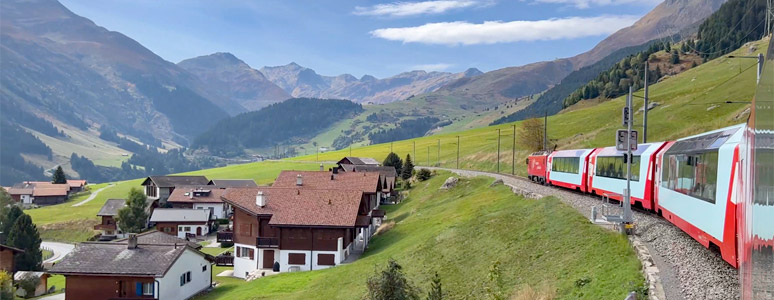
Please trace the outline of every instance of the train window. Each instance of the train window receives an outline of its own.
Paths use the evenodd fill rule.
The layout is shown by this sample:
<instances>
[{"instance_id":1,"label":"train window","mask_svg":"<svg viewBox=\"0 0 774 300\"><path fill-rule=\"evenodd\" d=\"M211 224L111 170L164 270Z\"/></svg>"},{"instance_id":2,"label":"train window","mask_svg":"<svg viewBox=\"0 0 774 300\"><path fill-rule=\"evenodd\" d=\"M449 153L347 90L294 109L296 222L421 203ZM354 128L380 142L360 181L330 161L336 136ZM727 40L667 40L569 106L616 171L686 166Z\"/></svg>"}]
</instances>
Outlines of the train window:
<instances>
[{"instance_id":1,"label":"train window","mask_svg":"<svg viewBox=\"0 0 774 300\"><path fill-rule=\"evenodd\" d=\"M699 199L715 204L716 199L718 167L718 151L710 151L710 152L683 154L668 154L664 156L662 170L662 187Z\"/></svg>"},{"instance_id":2,"label":"train window","mask_svg":"<svg viewBox=\"0 0 774 300\"><path fill-rule=\"evenodd\" d=\"M552 171L566 173L571 173L578 174L580 169L579 165L580 161L578 157L555 157L552 161Z\"/></svg>"},{"instance_id":3,"label":"train window","mask_svg":"<svg viewBox=\"0 0 774 300\"><path fill-rule=\"evenodd\" d=\"M627 165L625 164L622 156L617 156L613 157L597 157L597 176L626 180L626 173ZM639 181L640 163L640 156L634 156L632 162L632 172L631 181Z\"/></svg>"}]
</instances>

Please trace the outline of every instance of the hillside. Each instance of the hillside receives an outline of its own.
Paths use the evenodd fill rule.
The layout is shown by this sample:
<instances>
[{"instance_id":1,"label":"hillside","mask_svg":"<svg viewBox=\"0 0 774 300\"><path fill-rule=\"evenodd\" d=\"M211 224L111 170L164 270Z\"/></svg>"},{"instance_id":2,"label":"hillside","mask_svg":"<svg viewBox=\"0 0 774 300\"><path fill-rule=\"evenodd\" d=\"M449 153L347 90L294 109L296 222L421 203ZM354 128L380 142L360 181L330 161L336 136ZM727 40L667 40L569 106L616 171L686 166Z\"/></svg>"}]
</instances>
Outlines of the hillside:
<instances>
[{"instance_id":1,"label":"hillside","mask_svg":"<svg viewBox=\"0 0 774 300\"><path fill-rule=\"evenodd\" d=\"M351 263L324 270L280 274L246 282L237 279L216 277L212 280L222 283L215 290L196 299L364 299L367 278L384 267L390 257L400 263L408 279L425 293L435 272L440 275L445 299L487 298L487 289L502 293L506 299L528 299L527 290L534 290L544 295L552 295L557 299L621 299L630 291L639 287L644 280L640 272L640 264L624 237L591 224L581 215L555 198L535 200L514 196L508 187L501 185L490 189L491 178L461 179L458 186L447 191L438 188L452 174L441 172L429 181L416 183L409 193L409 197L400 204L383 206L389 230L374 237L363 257ZM502 284L494 284L488 279L494 263L499 263ZM225 269L216 266L214 275Z\"/></svg>"},{"instance_id":2,"label":"hillside","mask_svg":"<svg viewBox=\"0 0 774 300\"><path fill-rule=\"evenodd\" d=\"M230 53L216 53L180 61L177 65L197 76L211 93L217 97L230 99L243 107L247 111L254 111L271 104L292 98L287 92L267 79L264 75Z\"/></svg>"},{"instance_id":3,"label":"hillside","mask_svg":"<svg viewBox=\"0 0 774 300\"><path fill-rule=\"evenodd\" d=\"M196 138L191 149L205 150L208 154L225 157L229 157L243 154L244 148L272 148L281 145L304 143L316 134L342 119L349 119L363 111L362 106L347 100L297 98L270 105L260 110L242 114L223 120ZM291 156L295 153L285 153Z\"/></svg>"},{"instance_id":4,"label":"hillside","mask_svg":"<svg viewBox=\"0 0 774 300\"><path fill-rule=\"evenodd\" d=\"M666 78L650 87L650 99L659 105L649 112L649 141L669 140L745 122L749 111L749 104L744 103L752 99L755 89L755 61L740 60L721 57L672 77ZM456 167L456 136L460 135L460 167L488 171L497 170L497 129L501 130L501 141L500 170L507 173L513 170L520 174L525 174L524 159L530 152L517 145L514 167L511 158L513 126L518 127L521 121L465 131L446 133L392 143L392 147L402 158L411 153L417 165L439 164L445 167ZM623 96L602 102L588 102L571 110L548 117L548 134L551 142L557 144L559 149L611 146L615 131L620 128L620 110L626 100ZM380 144L353 148L350 155L373 157L382 160L388 153L391 145ZM735 55L756 55L768 48L769 40L765 39L747 44L731 53ZM350 153L348 149L320 154L318 159L329 161ZM642 110L635 109L635 126L641 126ZM298 157L292 159L304 161L316 160L315 155ZM634 107L642 107L642 101L636 97ZM437 145L439 140L441 145L439 158ZM736 101L741 103L724 103L727 101ZM642 90L634 92L642 96Z\"/></svg>"},{"instance_id":5,"label":"hillside","mask_svg":"<svg viewBox=\"0 0 774 300\"><path fill-rule=\"evenodd\" d=\"M434 91L452 81L481 74L477 69L470 69L460 73L436 72L428 72L420 70L401 73L391 77L379 79L369 75L364 75L359 79L349 74L334 76L319 75L312 69L301 66L295 63L282 66L264 67L259 70L267 78L294 97L328 98L345 99L360 103L387 103L402 100L412 96Z\"/></svg>"}]
</instances>

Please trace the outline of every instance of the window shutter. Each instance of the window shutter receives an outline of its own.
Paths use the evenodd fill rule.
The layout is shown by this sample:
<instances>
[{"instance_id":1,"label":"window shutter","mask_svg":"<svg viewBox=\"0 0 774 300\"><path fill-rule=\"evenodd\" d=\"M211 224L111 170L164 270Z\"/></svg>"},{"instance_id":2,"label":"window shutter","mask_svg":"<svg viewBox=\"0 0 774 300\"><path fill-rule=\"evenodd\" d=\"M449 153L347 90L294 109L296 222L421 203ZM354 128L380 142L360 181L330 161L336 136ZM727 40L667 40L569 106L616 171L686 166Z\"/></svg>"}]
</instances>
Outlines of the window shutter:
<instances>
[{"instance_id":1,"label":"window shutter","mask_svg":"<svg viewBox=\"0 0 774 300\"><path fill-rule=\"evenodd\" d=\"M136 296L142 296L142 283L140 282L136 282L136 292L135 290Z\"/></svg>"},{"instance_id":2,"label":"window shutter","mask_svg":"<svg viewBox=\"0 0 774 300\"><path fill-rule=\"evenodd\" d=\"M156 298L156 295L155 290L156 292L155 286L155 282L151 283L151 285L152 297L155 298Z\"/></svg>"}]
</instances>

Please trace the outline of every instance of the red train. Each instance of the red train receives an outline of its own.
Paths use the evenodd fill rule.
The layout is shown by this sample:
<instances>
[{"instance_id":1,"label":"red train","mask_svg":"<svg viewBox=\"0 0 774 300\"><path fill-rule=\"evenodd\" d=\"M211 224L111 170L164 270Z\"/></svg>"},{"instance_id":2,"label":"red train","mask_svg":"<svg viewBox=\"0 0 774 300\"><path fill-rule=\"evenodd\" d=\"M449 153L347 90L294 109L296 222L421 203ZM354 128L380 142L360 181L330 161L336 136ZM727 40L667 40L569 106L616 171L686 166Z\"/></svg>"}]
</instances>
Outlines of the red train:
<instances>
[{"instance_id":1,"label":"red train","mask_svg":"<svg viewBox=\"0 0 774 300\"><path fill-rule=\"evenodd\" d=\"M745 125L737 125L673 141L642 144L632 154L631 205L654 212L680 228L704 246L720 253L723 259L734 267L738 267L737 224L737 212L739 177L739 147L743 140ZM528 177L534 182L557 186L595 195L607 195L610 199L620 200L626 186L626 165L621 152L612 147L584 149L534 153L528 157Z\"/></svg>"}]
</instances>

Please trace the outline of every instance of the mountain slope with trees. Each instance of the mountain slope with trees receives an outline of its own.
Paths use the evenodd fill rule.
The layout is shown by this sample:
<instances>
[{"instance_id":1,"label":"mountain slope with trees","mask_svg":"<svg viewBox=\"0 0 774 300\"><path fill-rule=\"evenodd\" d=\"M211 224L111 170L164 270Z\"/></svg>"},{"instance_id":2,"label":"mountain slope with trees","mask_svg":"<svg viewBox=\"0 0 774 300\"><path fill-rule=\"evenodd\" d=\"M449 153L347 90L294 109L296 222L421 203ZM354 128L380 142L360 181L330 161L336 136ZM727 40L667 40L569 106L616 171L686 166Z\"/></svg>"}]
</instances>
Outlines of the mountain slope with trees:
<instances>
[{"instance_id":1,"label":"mountain slope with trees","mask_svg":"<svg viewBox=\"0 0 774 300\"><path fill-rule=\"evenodd\" d=\"M229 157L242 154L245 148L254 148L273 147L280 144L298 143L324 130L332 124L341 120L351 118L363 111L362 105L346 100L316 99L306 98L296 98L270 105L258 111L241 114L231 118L223 120L195 139L192 148L206 150L213 155Z\"/></svg>"},{"instance_id":2,"label":"mountain slope with trees","mask_svg":"<svg viewBox=\"0 0 774 300\"><path fill-rule=\"evenodd\" d=\"M766 0L730 0L722 6L699 27L695 48L689 49L699 53L706 59L713 59L728 53L742 46L744 43L761 39L766 31L765 26Z\"/></svg>"}]
</instances>

